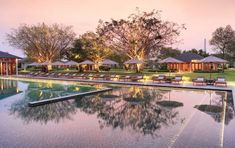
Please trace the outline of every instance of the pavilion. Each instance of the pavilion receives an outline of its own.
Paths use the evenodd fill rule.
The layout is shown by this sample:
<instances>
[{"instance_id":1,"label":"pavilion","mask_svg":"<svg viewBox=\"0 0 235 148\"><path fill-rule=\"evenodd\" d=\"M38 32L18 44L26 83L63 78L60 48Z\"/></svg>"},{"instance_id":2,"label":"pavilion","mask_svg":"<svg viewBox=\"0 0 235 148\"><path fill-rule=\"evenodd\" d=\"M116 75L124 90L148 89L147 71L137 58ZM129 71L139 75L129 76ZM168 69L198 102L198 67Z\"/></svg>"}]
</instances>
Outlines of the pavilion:
<instances>
[{"instance_id":1,"label":"pavilion","mask_svg":"<svg viewBox=\"0 0 235 148\"><path fill-rule=\"evenodd\" d=\"M4 52L0 51L0 74L1 76L5 75L9 76L7 75L12 75L16 74L17 76L18 72L18 59L22 59L21 58L11 54Z\"/></svg>"},{"instance_id":2,"label":"pavilion","mask_svg":"<svg viewBox=\"0 0 235 148\"><path fill-rule=\"evenodd\" d=\"M179 62L173 62L167 63L167 66L169 70L171 70L183 72L189 72L201 70L204 71L210 71L211 69L211 67L213 67L213 70L218 70L219 66L220 65L225 63L228 61L213 56L209 56L205 58L204 57L194 53L183 53L171 59L175 59L175 61L181 61ZM166 60L165 58L163 61ZM214 65L212 66L210 65ZM207 62L208 61L210 62Z\"/></svg>"}]
</instances>

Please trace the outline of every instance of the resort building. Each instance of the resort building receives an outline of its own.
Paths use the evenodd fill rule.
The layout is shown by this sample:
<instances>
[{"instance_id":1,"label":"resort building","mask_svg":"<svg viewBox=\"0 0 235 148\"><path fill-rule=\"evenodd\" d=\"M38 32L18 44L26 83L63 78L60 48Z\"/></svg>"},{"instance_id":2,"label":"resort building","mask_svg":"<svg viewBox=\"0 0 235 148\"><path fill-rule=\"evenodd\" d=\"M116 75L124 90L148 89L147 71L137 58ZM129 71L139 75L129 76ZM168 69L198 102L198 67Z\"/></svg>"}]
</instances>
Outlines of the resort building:
<instances>
[{"instance_id":1,"label":"resort building","mask_svg":"<svg viewBox=\"0 0 235 148\"><path fill-rule=\"evenodd\" d=\"M214 70L212 71L217 71L220 66L224 63L226 63L226 61L222 59L212 56L210 56L208 57L215 61L206 62L204 57L194 53L184 53L179 55L173 58L179 62L173 62L167 63L168 70L169 69L174 71L187 72L198 71L198 70L207 71Z\"/></svg>"},{"instance_id":2,"label":"resort building","mask_svg":"<svg viewBox=\"0 0 235 148\"><path fill-rule=\"evenodd\" d=\"M21 58L11 54L4 52L0 51L0 75L11 75L18 74L18 59L22 59Z\"/></svg>"}]
</instances>

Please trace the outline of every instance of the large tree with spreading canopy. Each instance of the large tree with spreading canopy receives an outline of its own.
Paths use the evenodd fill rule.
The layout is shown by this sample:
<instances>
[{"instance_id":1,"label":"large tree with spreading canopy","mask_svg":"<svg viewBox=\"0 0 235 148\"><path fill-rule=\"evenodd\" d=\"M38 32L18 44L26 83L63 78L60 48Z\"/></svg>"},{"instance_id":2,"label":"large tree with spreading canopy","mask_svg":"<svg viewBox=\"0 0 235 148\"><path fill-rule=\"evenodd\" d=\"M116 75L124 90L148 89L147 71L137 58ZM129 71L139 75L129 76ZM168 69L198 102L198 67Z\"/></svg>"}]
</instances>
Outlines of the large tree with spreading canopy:
<instances>
[{"instance_id":1,"label":"large tree with spreading canopy","mask_svg":"<svg viewBox=\"0 0 235 148\"><path fill-rule=\"evenodd\" d=\"M210 45L214 46L214 50L219 52L220 54L221 52L224 59L226 54L227 53L232 55L233 53L235 56L235 32L230 25L225 26L227 27L220 27L215 30L212 35L212 37L210 41Z\"/></svg>"},{"instance_id":2,"label":"large tree with spreading canopy","mask_svg":"<svg viewBox=\"0 0 235 148\"><path fill-rule=\"evenodd\" d=\"M71 49L67 54L68 58L78 61L89 59L96 63L95 67L98 72L99 70L99 63L112 54L112 53L111 49L106 46L105 43L103 36L101 36L98 34L94 32L88 32L83 34L76 40L75 41L72 48Z\"/></svg>"},{"instance_id":3,"label":"large tree with spreading canopy","mask_svg":"<svg viewBox=\"0 0 235 148\"><path fill-rule=\"evenodd\" d=\"M26 55L31 59L38 62L48 62L48 70L52 69L51 68L51 64L50 63L58 59L66 52L73 41L75 36L75 34L72 30L72 26L65 26L56 24L50 25L44 24L46 23L40 23L42 24L32 25L22 25L18 28L13 30L10 34L7 35L9 43L14 47L18 48L23 49Z\"/></svg>"},{"instance_id":4,"label":"large tree with spreading canopy","mask_svg":"<svg viewBox=\"0 0 235 148\"><path fill-rule=\"evenodd\" d=\"M179 41L177 39L182 29L185 29L184 25L180 25L176 23L162 20L160 15L160 11L154 10L150 12L140 12L137 8L137 13L130 15L127 19L123 19L117 20L113 19L110 21L100 21L98 26L97 31L100 35L105 37L106 44L111 48L118 52L124 53L131 59L136 59L143 60L150 57L155 57L162 47L171 45Z\"/></svg>"}]
</instances>

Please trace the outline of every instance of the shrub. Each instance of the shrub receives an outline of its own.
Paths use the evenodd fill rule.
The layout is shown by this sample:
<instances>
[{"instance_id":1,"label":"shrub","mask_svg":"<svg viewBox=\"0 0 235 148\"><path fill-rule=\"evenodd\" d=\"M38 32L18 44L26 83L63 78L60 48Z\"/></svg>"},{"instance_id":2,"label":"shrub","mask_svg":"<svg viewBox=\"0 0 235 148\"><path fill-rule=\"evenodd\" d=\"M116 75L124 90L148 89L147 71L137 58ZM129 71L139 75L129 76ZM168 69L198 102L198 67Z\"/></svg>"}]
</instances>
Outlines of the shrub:
<instances>
[{"instance_id":1,"label":"shrub","mask_svg":"<svg viewBox=\"0 0 235 148\"><path fill-rule=\"evenodd\" d=\"M157 72L157 69L149 69L148 72Z\"/></svg>"},{"instance_id":2,"label":"shrub","mask_svg":"<svg viewBox=\"0 0 235 148\"><path fill-rule=\"evenodd\" d=\"M110 71L111 67L105 66L100 66L100 70L103 71Z\"/></svg>"},{"instance_id":3,"label":"shrub","mask_svg":"<svg viewBox=\"0 0 235 148\"><path fill-rule=\"evenodd\" d=\"M196 70L192 72L196 73L217 73L222 72L222 68L221 70L219 69L217 70L211 70L213 71L205 70Z\"/></svg>"},{"instance_id":4,"label":"shrub","mask_svg":"<svg viewBox=\"0 0 235 148\"><path fill-rule=\"evenodd\" d=\"M169 72L169 70L165 69L161 69L157 70L157 72Z\"/></svg>"}]
</instances>

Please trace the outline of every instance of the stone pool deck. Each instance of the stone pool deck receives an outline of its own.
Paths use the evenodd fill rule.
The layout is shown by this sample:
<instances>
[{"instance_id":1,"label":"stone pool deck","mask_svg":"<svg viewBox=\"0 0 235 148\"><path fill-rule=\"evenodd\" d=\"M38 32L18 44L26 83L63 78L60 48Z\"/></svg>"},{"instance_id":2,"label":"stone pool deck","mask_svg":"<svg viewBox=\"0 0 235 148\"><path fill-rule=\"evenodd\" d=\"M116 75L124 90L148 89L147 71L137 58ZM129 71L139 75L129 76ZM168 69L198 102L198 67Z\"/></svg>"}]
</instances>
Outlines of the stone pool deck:
<instances>
[{"instance_id":1,"label":"stone pool deck","mask_svg":"<svg viewBox=\"0 0 235 148\"><path fill-rule=\"evenodd\" d=\"M19 75L17 76L13 76L9 77L8 78L23 79L30 79L49 80L53 80L64 81L90 83L103 83L110 84L129 85L133 85L146 86L165 87L177 88L188 89L197 89L208 90L223 91L227 91L232 92L233 98L234 103L235 101L235 85L230 84L229 83L227 87L217 87L208 85L204 86L195 86L190 82L186 81L186 82L180 84L180 85L164 83L164 84L155 83L150 80L144 81L135 82L125 81L106 80L92 80L71 78L67 78L59 77L61 78L45 77L28 77L23 75ZM235 109L235 104L234 107Z\"/></svg>"}]
</instances>

